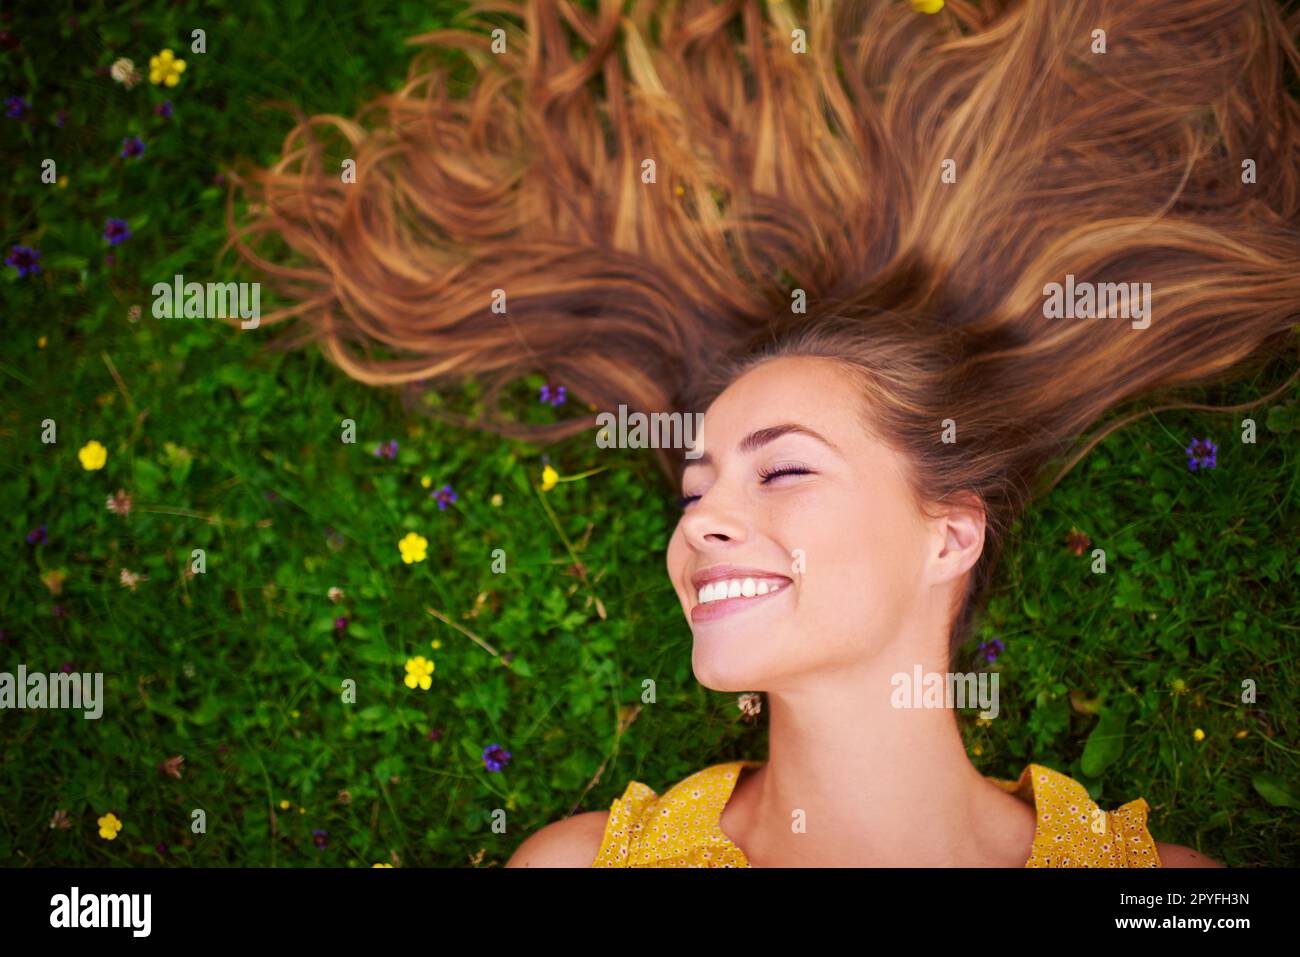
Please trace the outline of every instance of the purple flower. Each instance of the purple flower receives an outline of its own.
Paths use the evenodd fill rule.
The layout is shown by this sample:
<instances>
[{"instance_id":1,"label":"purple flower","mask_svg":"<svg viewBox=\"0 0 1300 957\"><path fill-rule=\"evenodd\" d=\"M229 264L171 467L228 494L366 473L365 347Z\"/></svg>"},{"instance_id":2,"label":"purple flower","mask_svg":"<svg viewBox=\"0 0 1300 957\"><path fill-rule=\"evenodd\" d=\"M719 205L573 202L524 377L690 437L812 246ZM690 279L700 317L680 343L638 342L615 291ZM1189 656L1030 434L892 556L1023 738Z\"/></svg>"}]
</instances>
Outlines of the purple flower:
<instances>
[{"instance_id":1,"label":"purple flower","mask_svg":"<svg viewBox=\"0 0 1300 957\"><path fill-rule=\"evenodd\" d=\"M107 220L103 236L110 244L115 246L130 238L132 234L126 221L118 218L111 218Z\"/></svg>"},{"instance_id":2,"label":"purple flower","mask_svg":"<svg viewBox=\"0 0 1300 957\"><path fill-rule=\"evenodd\" d=\"M58 618L66 617L67 614L65 609L60 605L54 605L52 611L53 617Z\"/></svg>"},{"instance_id":3,"label":"purple flower","mask_svg":"<svg viewBox=\"0 0 1300 957\"><path fill-rule=\"evenodd\" d=\"M27 543L35 545L44 544L48 543L47 529L47 525L42 525L28 532L26 539Z\"/></svg>"},{"instance_id":4,"label":"purple flower","mask_svg":"<svg viewBox=\"0 0 1300 957\"><path fill-rule=\"evenodd\" d=\"M1194 438L1185 451L1188 456L1188 466L1191 471L1208 468L1215 468L1217 463L1216 457L1217 453L1217 445L1209 440L1200 441Z\"/></svg>"},{"instance_id":5,"label":"purple flower","mask_svg":"<svg viewBox=\"0 0 1300 957\"><path fill-rule=\"evenodd\" d=\"M335 631L341 633L345 632L348 626L348 619L341 616L335 619L334 625Z\"/></svg>"},{"instance_id":6,"label":"purple flower","mask_svg":"<svg viewBox=\"0 0 1300 957\"><path fill-rule=\"evenodd\" d=\"M441 728L435 727L428 732L428 736L429 740L435 742L441 739L443 733Z\"/></svg>"},{"instance_id":7,"label":"purple flower","mask_svg":"<svg viewBox=\"0 0 1300 957\"><path fill-rule=\"evenodd\" d=\"M503 750L500 746L494 743L484 750L483 756L488 772L497 772L501 771L511 758L511 753Z\"/></svg>"},{"instance_id":8,"label":"purple flower","mask_svg":"<svg viewBox=\"0 0 1300 957\"><path fill-rule=\"evenodd\" d=\"M60 672L65 673L71 673L73 670L73 662L63 662L60 668Z\"/></svg>"},{"instance_id":9,"label":"purple flower","mask_svg":"<svg viewBox=\"0 0 1300 957\"><path fill-rule=\"evenodd\" d=\"M141 156L145 150L145 143L137 136L132 136L123 139L122 149L119 155L122 158L129 158Z\"/></svg>"},{"instance_id":10,"label":"purple flower","mask_svg":"<svg viewBox=\"0 0 1300 957\"><path fill-rule=\"evenodd\" d=\"M442 488L430 494L438 502L439 510L445 510L448 504L454 503L457 499L457 496L450 485L444 485Z\"/></svg>"},{"instance_id":11,"label":"purple flower","mask_svg":"<svg viewBox=\"0 0 1300 957\"><path fill-rule=\"evenodd\" d=\"M26 114L30 106L24 98L17 96L9 96L6 101L6 115L11 118L20 119Z\"/></svg>"},{"instance_id":12,"label":"purple flower","mask_svg":"<svg viewBox=\"0 0 1300 957\"><path fill-rule=\"evenodd\" d=\"M564 403L566 399L566 389L563 385L553 387L549 385L542 385L540 393L540 401L544 402L548 402L553 406L558 406Z\"/></svg>"},{"instance_id":13,"label":"purple flower","mask_svg":"<svg viewBox=\"0 0 1300 957\"><path fill-rule=\"evenodd\" d=\"M6 264L13 266L18 270L20 278L26 277L30 274L38 274L42 271L38 261L41 252L30 247L15 245L11 254L6 260Z\"/></svg>"},{"instance_id":14,"label":"purple flower","mask_svg":"<svg viewBox=\"0 0 1300 957\"><path fill-rule=\"evenodd\" d=\"M981 655L987 663L991 664L995 663L999 655L1004 649L1003 643L998 639L994 639L990 642L981 642L976 652Z\"/></svg>"},{"instance_id":15,"label":"purple flower","mask_svg":"<svg viewBox=\"0 0 1300 957\"><path fill-rule=\"evenodd\" d=\"M159 841L155 846L156 852L160 855L165 855L168 850L168 846L165 842Z\"/></svg>"},{"instance_id":16,"label":"purple flower","mask_svg":"<svg viewBox=\"0 0 1300 957\"><path fill-rule=\"evenodd\" d=\"M390 440L386 446L382 443L375 449L374 454L380 457L384 457L392 460L396 458L399 446L396 440Z\"/></svg>"},{"instance_id":17,"label":"purple flower","mask_svg":"<svg viewBox=\"0 0 1300 957\"><path fill-rule=\"evenodd\" d=\"M173 114L171 102L169 100L155 106L154 110L156 114L164 118L171 118Z\"/></svg>"},{"instance_id":18,"label":"purple flower","mask_svg":"<svg viewBox=\"0 0 1300 957\"><path fill-rule=\"evenodd\" d=\"M312 832L312 838L313 842L318 849L323 850L328 847L328 832L320 829L314 829Z\"/></svg>"}]
</instances>

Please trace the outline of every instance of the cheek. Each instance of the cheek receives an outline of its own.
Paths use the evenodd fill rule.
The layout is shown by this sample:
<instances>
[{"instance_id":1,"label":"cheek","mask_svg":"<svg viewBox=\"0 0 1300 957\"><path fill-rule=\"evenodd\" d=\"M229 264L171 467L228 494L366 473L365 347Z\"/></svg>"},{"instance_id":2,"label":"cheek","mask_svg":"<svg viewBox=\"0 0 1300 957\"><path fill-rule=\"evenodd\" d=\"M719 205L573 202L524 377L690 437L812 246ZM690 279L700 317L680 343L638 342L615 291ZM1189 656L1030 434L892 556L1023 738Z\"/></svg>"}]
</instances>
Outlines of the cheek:
<instances>
[{"instance_id":1,"label":"cheek","mask_svg":"<svg viewBox=\"0 0 1300 957\"><path fill-rule=\"evenodd\" d=\"M801 532L790 539L792 546L798 547L797 537L808 541L805 584L810 593L829 600L830 604L844 609L865 606L876 608L899 599L911 589L908 583L916 578L920 529L909 511L909 500L899 501L891 488L870 487L844 496L808 515L800 524Z\"/></svg>"},{"instance_id":2,"label":"cheek","mask_svg":"<svg viewBox=\"0 0 1300 957\"><path fill-rule=\"evenodd\" d=\"M681 591L678 583L683 579L685 565L688 558L688 550L679 524L674 530L669 540L666 555L666 567L669 578L675 592L681 597Z\"/></svg>"}]
</instances>

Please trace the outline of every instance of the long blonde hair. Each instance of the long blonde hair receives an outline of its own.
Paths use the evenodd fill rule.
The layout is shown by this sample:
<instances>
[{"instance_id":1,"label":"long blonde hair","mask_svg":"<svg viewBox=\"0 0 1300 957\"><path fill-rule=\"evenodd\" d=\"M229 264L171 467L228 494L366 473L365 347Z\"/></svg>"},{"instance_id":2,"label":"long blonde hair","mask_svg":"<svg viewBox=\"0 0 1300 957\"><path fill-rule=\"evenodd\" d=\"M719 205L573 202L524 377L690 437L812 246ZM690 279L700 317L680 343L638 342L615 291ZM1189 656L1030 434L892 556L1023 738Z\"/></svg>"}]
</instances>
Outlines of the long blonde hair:
<instances>
[{"instance_id":1,"label":"long blonde hair","mask_svg":"<svg viewBox=\"0 0 1300 957\"><path fill-rule=\"evenodd\" d=\"M547 440L591 428L591 417L526 428L496 411L501 387L538 370L599 409L696 410L754 362L780 355L827 355L859 377L871 428L909 456L923 501L974 490L989 510L988 545L955 618L954 645L964 638L1006 533L1047 466L1117 406L1249 371L1284 347L1300 309L1300 108L1286 85L1297 73L1297 24L1269 0L1073 0L1067 3L952 0L934 17L899 2L707 0L601 0L593 12L559 0L478 2L479 26L413 38L431 52L460 50L474 72L465 96L453 95L449 72L428 55L417 59L403 88L370 104L358 118L306 117L289 135L273 168L247 170L237 180L256 210L231 228L232 242L293 304L263 321L297 320L293 346L315 340L347 374L376 386L475 377L489 384L489 416L470 425ZM1080 283L1151 283L1150 327L1115 318L1048 318L1043 291L1070 278ZM337 162L355 160L356 183L342 181ZM957 442L940 442L943 419L956 423Z\"/></svg>"}]
</instances>

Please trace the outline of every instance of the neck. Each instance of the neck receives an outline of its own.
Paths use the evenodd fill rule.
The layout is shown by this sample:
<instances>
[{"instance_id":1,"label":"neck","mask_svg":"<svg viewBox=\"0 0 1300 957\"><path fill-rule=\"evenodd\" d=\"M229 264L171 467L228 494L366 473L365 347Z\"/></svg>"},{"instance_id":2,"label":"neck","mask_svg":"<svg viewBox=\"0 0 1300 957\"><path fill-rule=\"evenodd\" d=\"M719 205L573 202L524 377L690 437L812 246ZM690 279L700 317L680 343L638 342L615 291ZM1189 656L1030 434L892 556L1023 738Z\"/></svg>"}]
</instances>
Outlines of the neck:
<instances>
[{"instance_id":1,"label":"neck","mask_svg":"<svg viewBox=\"0 0 1300 957\"><path fill-rule=\"evenodd\" d=\"M990 855L988 820L1003 806L995 789L968 760L953 710L941 707L894 707L898 695L890 680L900 672L912 680L917 654L880 654L861 670L839 670L769 692L770 758L755 778L745 827L754 853L766 853L770 858L826 866L976 866ZM937 660L920 660L924 673L947 671L940 655ZM806 830L797 831L801 816Z\"/></svg>"}]
</instances>

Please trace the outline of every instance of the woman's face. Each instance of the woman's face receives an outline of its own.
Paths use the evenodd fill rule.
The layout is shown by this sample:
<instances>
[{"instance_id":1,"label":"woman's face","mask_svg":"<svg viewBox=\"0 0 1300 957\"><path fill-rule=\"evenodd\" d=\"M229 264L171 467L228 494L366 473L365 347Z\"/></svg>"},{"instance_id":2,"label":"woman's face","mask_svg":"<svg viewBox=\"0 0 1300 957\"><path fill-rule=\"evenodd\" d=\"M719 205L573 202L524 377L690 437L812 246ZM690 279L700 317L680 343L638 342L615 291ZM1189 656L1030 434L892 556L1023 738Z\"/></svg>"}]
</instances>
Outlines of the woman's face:
<instances>
[{"instance_id":1,"label":"woman's face","mask_svg":"<svg viewBox=\"0 0 1300 957\"><path fill-rule=\"evenodd\" d=\"M930 558L944 536L935 523L922 517L905 481L901 456L866 433L861 420L862 398L839 367L825 358L793 357L767 361L742 376L715 400L704 417L702 457L687 461L681 493L689 498L667 550L667 569L694 635L693 670L701 684L718 691L775 690L822 671L857 668L931 613L935 572Z\"/></svg>"}]
</instances>

